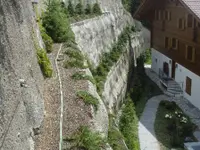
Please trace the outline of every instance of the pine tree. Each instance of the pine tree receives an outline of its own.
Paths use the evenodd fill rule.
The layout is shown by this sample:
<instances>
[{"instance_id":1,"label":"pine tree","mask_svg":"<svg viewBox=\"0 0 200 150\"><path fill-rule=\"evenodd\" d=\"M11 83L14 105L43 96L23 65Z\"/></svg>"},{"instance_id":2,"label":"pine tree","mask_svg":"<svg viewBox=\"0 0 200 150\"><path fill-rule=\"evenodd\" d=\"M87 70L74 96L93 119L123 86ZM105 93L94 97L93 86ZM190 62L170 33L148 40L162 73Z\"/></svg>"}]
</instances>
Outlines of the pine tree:
<instances>
[{"instance_id":1,"label":"pine tree","mask_svg":"<svg viewBox=\"0 0 200 150\"><path fill-rule=\"evenodd\" d=\"M85 10L85 14L91 14L92 13L92 9L90 4L88 3L86 6Z\"/></svg>"},{"instance_id":2,"label":"pine tree","mask_svg":"<svg viewBox=\"0 0 200 150\"><path fill-rule=\"evenodd\" d=\"M80 14L78 15L84 14L84 11L82 1L80 0L78 4L76 6L75 10L76 14Z\"/></svg>"},{"instance_id":3,"label":"pine tree","mask_svg":"<svg viewBox=\"0 0 200 150\"><path fill-rule=\"evenodd\" d=\"M70 16L73 16L75 12L74 8L72 4L71 0L69 0L69 3L67 8Z\"/></svg>"},{"instance_id":4,"label":"pine tree","mask_svg":"<svg viewBox=\"0 0 200 150\"><path fill-rule=\"evenodd\" d=\"M96 14L102 14L100 7L98 3L95 3L93 7L93 13Z\"/></svg>"},{"instance_id":5,"label":"pine tree","mask_svg":"<svg viewBox=\"0 0 200 150\"><path fill-rule=\"evenodd\" d=\"M58 0L49 0L49 3L47 3L47 9L42 18L42 22L44 27L46 30L48 35L52 38L54 42L65 42L69 40L74 40L74 35L71 29L70 24L68 20L67 16L64 11L60 4L60 1Z\"/></svg>"}]
</instances>

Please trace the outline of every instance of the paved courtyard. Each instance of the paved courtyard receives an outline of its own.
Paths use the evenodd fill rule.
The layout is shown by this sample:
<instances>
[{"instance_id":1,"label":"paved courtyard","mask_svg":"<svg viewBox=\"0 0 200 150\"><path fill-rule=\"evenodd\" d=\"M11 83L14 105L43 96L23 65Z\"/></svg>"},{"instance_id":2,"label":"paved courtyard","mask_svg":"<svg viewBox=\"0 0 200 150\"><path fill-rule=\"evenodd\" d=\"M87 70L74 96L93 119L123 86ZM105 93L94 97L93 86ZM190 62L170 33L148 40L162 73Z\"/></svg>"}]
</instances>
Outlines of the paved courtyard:
<instances>
[{"instance_id":1,"label":"paved courtyard","mask_svg":"<svg viewBox=\"0 0 200 150\"><path fill-rule=\"evenodd\" d=\"M164 95L158 95L160 96L155 96L149 99L146 105L139 122L138 131L140 142L140 146L141 150L160 150L159 143L157 139L156 138L154 128L154 124L156 116L157 109L160 102L160 101L164 100L175 101L184 112L186 114L190 117L192 122L196 124L198 127L196 134L197 132L197 137L198 137L200 133L198 130L200 130L200 110L196 108L186 99L182 97L174 99L174 98ZM150 65L146 65L145 67L146 73L150 78L153 81L157 84L160 88L164 92L165 89L161 86L159 77L158 76L158 75L153 72Z\"/></svg>"}]
</instances>

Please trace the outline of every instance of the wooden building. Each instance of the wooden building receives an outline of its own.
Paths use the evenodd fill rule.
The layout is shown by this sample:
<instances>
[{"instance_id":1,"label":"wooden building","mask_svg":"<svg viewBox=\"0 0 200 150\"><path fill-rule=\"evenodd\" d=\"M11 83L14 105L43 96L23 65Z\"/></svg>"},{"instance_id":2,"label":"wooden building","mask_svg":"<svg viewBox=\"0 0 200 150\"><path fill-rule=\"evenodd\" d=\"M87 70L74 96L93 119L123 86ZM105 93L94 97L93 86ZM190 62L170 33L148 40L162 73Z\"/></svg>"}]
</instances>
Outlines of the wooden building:
<instances>
[{"instance_id":1,"label":"wooden building","mask_svg":"<svg viewBox=\"0 0 200 150\"><path fill-rule=\"evenodd\" d=\"M152 68L158 75L160 71L163 71L168 78L172 78L178 83L183 83L182 90L183 88L183 95L189 100L196 106L200 109L200 0L144 0L134 15L135 18L139 20L148 20L151 24L151 36L152 58Z\"/></svg>"}]
</instances>

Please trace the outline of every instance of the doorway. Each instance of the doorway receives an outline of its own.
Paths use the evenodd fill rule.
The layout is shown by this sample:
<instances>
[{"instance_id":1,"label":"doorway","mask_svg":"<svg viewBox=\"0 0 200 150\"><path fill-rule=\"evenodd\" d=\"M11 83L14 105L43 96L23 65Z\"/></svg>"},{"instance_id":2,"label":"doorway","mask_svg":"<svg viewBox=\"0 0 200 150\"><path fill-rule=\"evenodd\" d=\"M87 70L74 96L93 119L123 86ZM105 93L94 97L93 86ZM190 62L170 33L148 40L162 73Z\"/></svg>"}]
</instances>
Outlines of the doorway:
<instances>
[{"instance_id":1,"label":"doorway","mask_svg":"<svg viewBox=\"0 0 200 150\"><path fill-rule=\"evenodd\" d=\"M163 65L163 71L168 78L169 76L169 66L167 62L164 62Z\"/></svg>"},{"instance_id":2,"label":"doorway","mask_svg":"<svg viewBox=\"0 0 200 150\"><path fill-rule=\"evenodd\" d=\"M171 76L174 80L175 78L175 73L176 69L175 71L176 67L176 63L173 59L172 62L172 72Z\"/></svg>"}]
</instances>

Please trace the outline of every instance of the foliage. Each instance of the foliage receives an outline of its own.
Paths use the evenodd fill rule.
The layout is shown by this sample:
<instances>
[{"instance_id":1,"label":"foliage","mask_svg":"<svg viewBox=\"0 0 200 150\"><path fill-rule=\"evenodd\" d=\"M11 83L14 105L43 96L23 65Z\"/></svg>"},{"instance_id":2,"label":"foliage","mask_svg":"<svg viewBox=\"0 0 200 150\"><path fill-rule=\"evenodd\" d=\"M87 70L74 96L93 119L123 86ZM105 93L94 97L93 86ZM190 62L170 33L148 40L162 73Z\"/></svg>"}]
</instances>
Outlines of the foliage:
<instances>
[{"instance_id":1,"label":"foliage","mask_svg":"<svg viewBox=\"0 0 200 150\"><path fill-rule=\"evenodd\" d=\"M68 56L76 59L80 61L84 61L84 57L81 52L82 51L71 49L67 49L69 50L65 50L67 51L65 52Z\"/></svg>"},{"instance_id":2,"label":"foliage","mask_svg":"<svg viewBox=\"0 0 200 150\"><path fill-rule=\"evenodd\" d=\"M185 115L175 102L163 101L159 104L159 105L156 116L155 124L154 124L156 136L158 140L159 138L161 145L162 143L162 147L167 149L171 149L172 147L183 148L183 144L186 137L192 137L193 139L193 132L195 128L195 125L190 121L189 117ZM169 106L174 107L171 109L169 109Z\"/></svg>"},{"instance_id":3,"label":"foliage","mask_svg":"<svg viewBox=\"0 0 200 150\"><path fill-rule=\"evenodd\" d=\"M96 98L92 95L86 91L78 91L77 94L77 96L83 99L85 103L89 105L93 105L96 111L98 110L98 108L99 102L97 98Z\"/></svg>"},{"instance_id":4,"label":"foliage","mask_svg":"<svg viewBox=\"0 0 200 150\"><path fill-rule=\"evenodd\" d=\"M68 7L67 8L70 16L73 16L75 13L74 6L72 4L71 0L69 0Z\"/></svg>"},{"instance_id":5,"label":"foliage","mask_svg":"<svg viewBox=\"0 0 200 150\"><path fill-rule=\"evenodd\" d=\"M124 138L120 131L116 128L118 127L115 127L114 120L114 116L111 114L109 114L109 122L108 137L108 142L110 146L111 146L113 150L121 150L126 149L124 144L123 142Z\"/></svg>"},{"instance_id":6,"label":"foliage","mask_svg":"<svg viewBox=\"0 0 200 150\"><path fill-rule=\"evenodd\" d=\"M43 75L46 77L52 77L53 71L51 64L46 53L43 49L39 49L38 47L37 52L37 54L38 62L42 71Z\"/></svg>"},{"instance_id":7,"label":"foliage","mask_svg":"<svg viewBox=\"0 0 200 150\"><path fill-rule=\"evenodd\" d=\"M125 9L132 14L134 14L137 9L139 6L141 1L139 0L122 0L122 3Z\"/></svg>"},{"instance_id":8,"label":"foliage","mask_svg":"<svg viewBox=\"0 0 200 150\"><path fill-rule=\"evenodd\" d=\"M141 149L139 148L138 131L138 119L135 111L135 107L134 104L130 98L127 98L126 103L125 101L125 106L122 110L122 114L120 118L119 127L121 132L125 138L125 141L129 149L130 150L137 150Z\"/></svg>"},{"instance_id":9,"label":"foliage","mask_svg":"<svg viewBox=\"0 0 200 150\"><path fill-rule=\"evenodd\" d=\"M53 48L52 50L53 42L53 41L51 37L49 36L48 35L46 32L45 28L43 27L41 23L39 23L40 30L43 41L45 45L46 51L48 52L52 52Z\"/></svg>"},{"instance_id":10,"label":"foliage","mask_svg":"<svg viewBox=\"0 0 200 150\"><path fill-rule=\"evenodd\" d=\"M87 75L83 72L76 72L76 73L72 75L72 78L75 80L88 80L92 83L95 84L95 81L93 77L89 75Z\"/></svg>"},{"instance_id":11,"label":"foliage","mask_svg":"<svg viewBox=\"0 0 200 150\"><path fill-rule=\"evenodd\" d=\"M64 67L67 68L72 68L74 67L84 69L88 67L84 65L84 56L80 53L82 52L76 49L75 50L73 49L69 49L65 52L70 58L70 59L65 61L64 63Z\"/></svg>"},{"instance_id":12,"label":"foliage","mask_svg":"<svg viewBox=\"0 0 200 150\"><path fill-rule=\"evenodd\" d=\"M71 60L66 60L64 63L64 67L67 69L72 68L76 68L85 69L88 67L86 66L85 66L83 62L76 59L69 59Z\"/></svg>"},{"instance_id":13,"label":"foliage","mask_svg":"<svg viewBox=\"0 0 200 150\"><path fill-rule=\"evenodd\" d=\"M95 3L93 6L93 12L94 14L98 14L98 15L102 14L100 7L98 3Z\"/></svg>"},{"instance_id":14,"label":"foliage","mask_svg":"<svg viewBox=\"0 0 200 150\"><path fill-rule=\"evenodd\" d=\"M71 138L67 138L63 139L66 141L71 141L75 143L73 147L75 148L87 150L102 150L100 149L104 148L106 142L105 139L103 139L99 133L92 132L87 126L81 126L77 133L75 133Z\"/></svg>"},{"instance_id":15,"label":"foliage","mask_svg":"<svg viewBox=\"0 0 200 150\"><path fill-rule=\"evenodd\" d=\"M86 6L85 10L85 14L87 14L87 15L92 13L92 6L88 3Z\"/></svg>"},{"instance_id":16,"label":"foliage","mask_svg":"<svg viewBox=\"0 0 200 150\"><path fill-rule=\"evenodd\" d=\"M84 14L84 10L82 2L82 0L79 0L79 3L76 5L75 10L76 14L80 14L78 15Z\"/></svg>"},{"instance_id":17,"label":"foliage","mask_svg":"<svg viewBox=\"0 0 200 150\"><path fill-rule=\"evenodd\" d=\"M151 49L148 49L145 51L144 58L146 64L151 64Z\"/></svg>"},{"instance_id":18,"label":"foliage","mask_svg":"<svg viewBox=\"0 0 200 150\"><path fill-rule=\"evenodd\" d=\"M129 28L131 27L126 27L128 28L125 28L118 38L118 39L117 43L114 44L112 49L110 53L104 53L102 57L102 59L100 63L94 71L92 72L94 77L96 81L97 90L100 96L103 88L104 82L106 79L106 77L107 75L114 63L116 63L120 57L122 53L125 49L127 45L129 38L129 34L133 31Z\"/></svg>"},{"instance_id":19,"label":"foliage","mask_svg":"<svg viewBox=\"0 0 200 150\"><path fill-rule=\"evenodd\" d=\"M71 29L70 24L67 17L66 13L65 13L63 8L62 8L60 3L59 0L49 0L47 4L47 9L44 14L42 18L43 22L42 22L44 27L46 30L48 35L52 38L54 42L63 42L70 41L70 40L74 41L74 35Z\"/></svg>"}]
</instances>

